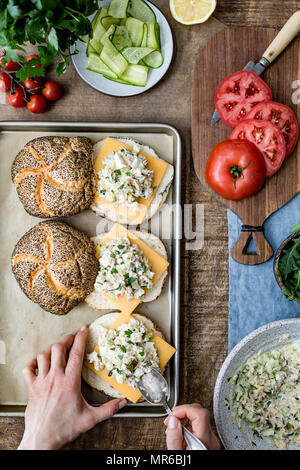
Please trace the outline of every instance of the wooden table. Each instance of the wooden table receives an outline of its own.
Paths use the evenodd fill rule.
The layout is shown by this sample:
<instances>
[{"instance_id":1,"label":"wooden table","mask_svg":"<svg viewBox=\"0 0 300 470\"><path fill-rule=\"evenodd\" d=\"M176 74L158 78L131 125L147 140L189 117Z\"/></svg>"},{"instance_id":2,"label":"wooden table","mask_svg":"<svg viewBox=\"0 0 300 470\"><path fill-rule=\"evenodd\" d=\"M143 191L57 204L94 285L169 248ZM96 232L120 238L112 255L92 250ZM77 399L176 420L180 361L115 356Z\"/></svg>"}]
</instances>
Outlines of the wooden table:
<instances>
[{"instance_id":1,"label":"wooden table","mask_svg":"<svg viewBox=\"0 0 300 470\"><path fill-rule=\"evenodd\" d=\"M181 374L180 403L200 402L212 411L213 390L217 374L227 354L228 255L226 210L207 192L201 187L194 172L190 150L190 99L194 59L201 44L216 29L236 26L258 26L279 28L299 6L298 0L283 0L276 2L276 9L273 0L218 0L218 6L212 18L202 25L186 26L176 23L170 14L167 0L153 0L155 4L160 7L170 23L174 35L175 55L170 70L162 82L145 94L130 98L114 98L100 94L84 84L76 74L72 66L60 80L64 90L64 97L42 115L33 115L25 109L17 110L0 104L0 120L100 121L147 122L163 122L171 124L179 130L184 142L182 182L183 188L183 202L187 204L203 204L205 220L205 242L203 248L197 251L186 251L183 239L182 252L181 350ZM113 419L100 424L68 446L67 449L113 449L118 450L165 449L165 438L163 420L137 419L133 421L128 419ZM21 439L24 427L23 418L0 418L0 449L16 449Z\"/></svg>"}]
</instances>

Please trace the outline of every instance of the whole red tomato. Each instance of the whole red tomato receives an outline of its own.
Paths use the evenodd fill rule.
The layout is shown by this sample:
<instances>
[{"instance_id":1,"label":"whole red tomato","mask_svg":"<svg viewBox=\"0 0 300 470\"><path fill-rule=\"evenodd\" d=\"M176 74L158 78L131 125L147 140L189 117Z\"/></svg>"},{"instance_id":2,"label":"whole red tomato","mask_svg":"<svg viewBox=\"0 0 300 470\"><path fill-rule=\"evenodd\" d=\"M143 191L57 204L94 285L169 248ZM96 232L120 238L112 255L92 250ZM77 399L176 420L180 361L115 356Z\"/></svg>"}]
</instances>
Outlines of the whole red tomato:
<instances>
[{"instance_id":1,"label":"whole red tomato","mask_svg":"<svg viewBox=\"0 0 300 470\"><path fill-rule=\"evenodd\" d=\"M11 106L17 108L24 107L26 104L24 93L21 87L16 87L15 89L8 93L8 101Z\"/></svg>"},{"instance_id":2,"label":"whole red tomato","mask_svg":"<svg viewBox=\"0 0 300 470\"><path fill-rule=\"evenodd\" d=\"M6 92L10 90L11 85L12 81L8 74L4 73L6 72L1 72L0 75L0 92Z\"/></svg>"},{"instance_id":3,"label":"whole red tomato","mask_svg":"<svg viewBox=\"0 0 300 470\"><path fill-rule=\"evenodd\" d=\"M35 94L31 96L29 102L27 103L27 107L32 113L36 113L36 114L44 112L47 106L46 100L40 95L36 94Z\"/></svg>"},{"instance_id":4,"label":"whole red tomato","mask_svg":"<svg viewBox=\"0 0 300 470\"><path fill-rule=\"evenodd\" d=\"M32 59L40 59L40 56L37 54L31 54L33 55L29 55L26 59L26 62L28 62ZM41 62L40 64L34 65L32 66L35 67L40 67L42 66Z\"/></svg>"},{"instance_id":5,"label":"whole red tomato","mask_svg":"<svg viewBox=\"0 0 300 470\"><path fill-rule=\"evenodd\" d=\"M42 93L45 98L50 101L55 101L60 98L62 91L60 86L57 82L53 81L48 81L44 84L44 88L42 89Z\"/></svg>"},{"instance_id":6,"label":"whole red tomato","mask_svg":"<svg viewBox=\"0 0 300 470\"><path fill-rule=\"evenodd\" d=\"M19 70L20 66L20 64L16 62L15 62L10 59L5 65L2 65L2 60L3 60L5 56L1 56L0 58L0 62L2 66L4 66L5 70L11 72Z\"/></svg>"},{"instance_id":7,"label":"whole red tomato","mask_svg":"<svg viewBox=\"0 0 300 470\"><path fill-rule=\"evenodd\" d=\"M34 78L28 77L25 82L22 82L23 86L25 86L28 90L32 90L36 88L41 87L43 83L43 78L41 77L36 77Z\"/></svg>"},{"instance_id":8,"label":"whole red tomato","mask_svg":"<svg viewBox=\"0 0 300 470\"><path fill-rule=\"evenodd\" d=\"M256 193L262 186L264 182L266 174L266 168L264 158L259 149L252 143L245 140L228 140L222 142L215 146L211 153L206 166L205 175L207 182L215 191L226 199L235 200L240 200Z\"/></svg>"}]
</instances>

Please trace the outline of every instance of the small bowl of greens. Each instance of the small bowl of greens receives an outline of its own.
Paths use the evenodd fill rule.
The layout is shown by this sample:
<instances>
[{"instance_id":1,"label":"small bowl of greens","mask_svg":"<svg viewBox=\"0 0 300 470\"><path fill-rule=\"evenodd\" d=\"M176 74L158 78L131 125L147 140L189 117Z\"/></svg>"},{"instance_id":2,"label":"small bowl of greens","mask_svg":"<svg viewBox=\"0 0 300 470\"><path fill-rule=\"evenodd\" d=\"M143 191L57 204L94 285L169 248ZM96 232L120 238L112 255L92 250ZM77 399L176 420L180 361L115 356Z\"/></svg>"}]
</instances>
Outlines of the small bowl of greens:
<instances>
[{"instance_id":1,"label":"small bowl of greens","mask_svg":"<svg viewBox=\"0 0 300 470\"><path fill-rule=\"evenodd\" d=\"M282 292L289 301L295 300L300 303L300 230L296 230L281 243L276 253L273 267L276 280Z\"/></svg>"}]
</instances>

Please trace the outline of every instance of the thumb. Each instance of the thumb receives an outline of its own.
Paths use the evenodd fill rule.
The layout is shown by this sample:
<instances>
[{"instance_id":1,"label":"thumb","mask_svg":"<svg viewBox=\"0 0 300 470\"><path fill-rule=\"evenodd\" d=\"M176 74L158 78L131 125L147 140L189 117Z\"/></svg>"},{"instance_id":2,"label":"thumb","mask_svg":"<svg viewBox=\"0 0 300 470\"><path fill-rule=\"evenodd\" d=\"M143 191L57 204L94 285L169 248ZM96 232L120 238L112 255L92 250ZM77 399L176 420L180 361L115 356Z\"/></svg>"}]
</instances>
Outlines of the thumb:
<instances>
[{"instance_id":1,"label":"thumb","mask_svg":"<svg viewBox=\"0 0 300 470\"><path fill-rule=\"evenodd\" d=\"M127 405L127 401L124 399L114 399L98 407L92 407L95 420L96 424L110 418L122 408Z\"/></svg>"},{"instance_id":2,"label":"thumb","mask_svg":"<svg viewBox=\"0 0 300 470\"><path fill-rule=\"evenodd\" d=\"M168 425L166 432L166 438L167 446L168 450L183 450L183 441L182 426L180 420L179 420L173 415L169 416Z\"/></svg>"}]
</instances>

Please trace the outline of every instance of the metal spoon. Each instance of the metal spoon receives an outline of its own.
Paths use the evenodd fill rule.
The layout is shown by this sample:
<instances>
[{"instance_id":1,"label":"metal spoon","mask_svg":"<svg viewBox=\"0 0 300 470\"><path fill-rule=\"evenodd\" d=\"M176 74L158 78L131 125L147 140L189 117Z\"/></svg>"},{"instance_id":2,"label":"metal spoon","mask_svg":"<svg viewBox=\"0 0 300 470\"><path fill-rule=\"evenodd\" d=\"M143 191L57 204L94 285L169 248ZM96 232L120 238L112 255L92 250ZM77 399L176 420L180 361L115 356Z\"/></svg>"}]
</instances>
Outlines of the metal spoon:
<instances>
[{"instance_id":1,"label":"metal spoon","mask_svg":"<svg viewBox=\"0 0 300 470\"><path fill-rule=\"evenodd\" d=\"M154 404L161 404L165 409L168 415L172 415L172 411L169 407L166 399L169 389L167 382L158 369L153 368L146 374L144 374L140 380L136 382L138 388L142 395L149 403ZM182 426L184 438L190 450L207 450L204 444L196 437L184 426Z\"/></svg>"}]
</instances>

